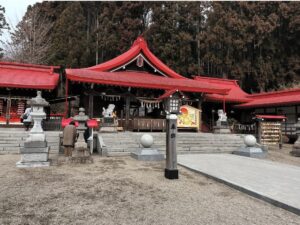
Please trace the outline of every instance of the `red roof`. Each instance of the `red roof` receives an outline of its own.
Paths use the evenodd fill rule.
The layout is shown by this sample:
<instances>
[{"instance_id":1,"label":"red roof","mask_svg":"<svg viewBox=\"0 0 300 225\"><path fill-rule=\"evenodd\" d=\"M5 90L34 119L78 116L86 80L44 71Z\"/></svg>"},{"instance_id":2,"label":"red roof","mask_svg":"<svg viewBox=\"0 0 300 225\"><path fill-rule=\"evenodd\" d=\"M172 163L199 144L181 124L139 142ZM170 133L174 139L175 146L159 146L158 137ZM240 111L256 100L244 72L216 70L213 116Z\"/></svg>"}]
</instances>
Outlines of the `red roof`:
<instances>
[{"instance_id":1,"label":"red roof","mask_svg":"<svg viewBox=\"0 0 300 225\"><path fill-rule=\"evenodd\" d=\"M249 95L250 102L242 104L235 106L238 108L251 108L268 107L288 105L293 105L300 104L300 89L288 89L288 90L272 92L256 94Z\"/></svg>"},{"instance_id":2,"label":"red roof","mask_svg":"<svg viewBox=\"0 0 300 225\"><path fill-rule=\"evenodd\" d=\"M278 115L256 115L255 117L259 119L266 119L281 120L286 119L286 116Z\"/></svg>"},{"instance_id":3,"label":"red roof","mask_svg":"<svg viewBox=\"0 0 300 225\"><path fill-rule=\"evenodd\" d=\"M7 62L0 62L0 87L18 88L37 89L53 89L57 86L59 79L59 74L54 73L54 69L59 68L59 67L48 66L28 64L24 64Z\"/></svg>"},{"instance_id":4,"label":"red roof","mask_svg":"<svg viewBox=\"0 0 300 225\"><path fill-rule=\"evenodd\" d=\"M146 42L142 37L138 37L133 44L129 50L115 58L101 64L89 68L87 69L98 71L111 71L129 62L141 53L143 54L152 65L167 76L174 78L182 79L186 78L182 76L177 73L171 69L157 58L149 49Z\"/></svg>"},{"instance_id":5,"label":"red roof","mask_svg":"<svg viewBox=\"0 0 300 225\"><path fill-rule=\"evenodd\" d=\"M206 100L210 101L221 102L224 100L227 102L238 103L242 103L251 101L248 98L249 94L248 94L242 90L239 86L237 82L237 80L233 80L217 78L198 76L194 76L194 79L201 82L202 84L213 85L219 88L229 89L229 91L227 95L213 94L206 94L205 96Z\"/></svg>"},{"instance_id":6,"label":"red roof","mask_svg":"<svg viewBox=\"0 0 300 225\"><path fill-rule=\"evenodd\" d=\"M146 88L153 89L160 89L165 90L176 89L181 91L192 92L199 92L212 93L225 94L229 91L226 89L219 88L214 85L203 84L194 80L188 79L177 79L166 77L154 75L146 72L128 71L116 72L102 72L94 71L87 69L66 69L67 79L74 81L92 83L111 85L119 86L134 87Z\"/></svg>"}]
</instances>

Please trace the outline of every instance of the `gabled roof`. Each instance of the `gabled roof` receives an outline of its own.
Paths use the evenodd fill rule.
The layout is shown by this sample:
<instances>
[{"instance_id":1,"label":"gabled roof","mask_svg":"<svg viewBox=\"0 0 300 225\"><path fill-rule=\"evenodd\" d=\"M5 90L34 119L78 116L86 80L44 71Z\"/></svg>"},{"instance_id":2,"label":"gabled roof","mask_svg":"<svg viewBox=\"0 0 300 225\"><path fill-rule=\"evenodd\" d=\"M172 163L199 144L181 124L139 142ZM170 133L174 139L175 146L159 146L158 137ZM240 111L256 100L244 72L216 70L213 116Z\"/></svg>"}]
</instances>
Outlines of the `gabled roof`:
<instances>
[{"instance_id":1,"label":"gabled roof","mask_svg":"<svg viewBox=\"0 0 300 225\"><path fill-rule=\"evenodd\" d=\"M27 64L16 63L8 62L0 62L0 87L16 88L37 89L49 89L47 90L53 89L57 86L59 79L59 75L56 73L54 73L54 69L58 69L59 67L39 65Z\"/></svg>"},{"instance_id":2,"label":"gabled roof","mask_svg":"<svg viewBox=\"0 0 300 225\"><path fill-rule=\"evenodd\" d=\"M194 76L194 79L202 83L202 84L213 85L219 88L228 89L229 89L229 91L227 95L213 94L206 94L205 97L207 101L210 101L221 102L224 100L227 102L238 103L242 103L251 101L251 100L247 98L251 95L243 91L240 87L237 82L237 80L233 80L217 78L208 77L200 76Z\"/></svg>"},{"instance_id":3,"label":"gabled roof","mask_svg":"<svg viewBox=\"0 0 300 225\"><path fill-rule=\"evenodd\" d=\"M176 90L190 92L200 92L211 93L226 94L228 91L228 89L223 89L211 84L203 84L200 82L196 82L191 79L177 79L166 77L154 75L146 72L130 71L114 72L105 72L95 71L88 69L66 69L66 73L69 80L81 82L101 84L120 86L155 89L170 90Z\"/></svg>"},{"instance_id":4,"label":"gabled roof","mask_svg":"<svg viewBox=\"0 0 300 225\"><path fill-rule=\"evenodd\" d=\"M179 79L187 79L171 69L161 61L150 51L146 42L142 37L138 37L133 44L129 50L122 54L108 61L92 67L86 68L88 69L96 71L111 71L126 64L131 61L140 54L142 54L147 59L150 64L154 66L157 70L169 77Z\"/></svg>"},{"instance_id":5,"label":"gabled roof","mask_svg":"<svg viewBox=\"0 0 300 225\"><path fill-rule=\"evenodd\" d=\"M235 106L238 108L253 108L279 106L300 104L300 89L298 88L296 89L288 89L283 91L279 91L263 93L249 95L249 98L250 102L242 104Z\"/></svg>"}]
</instances>

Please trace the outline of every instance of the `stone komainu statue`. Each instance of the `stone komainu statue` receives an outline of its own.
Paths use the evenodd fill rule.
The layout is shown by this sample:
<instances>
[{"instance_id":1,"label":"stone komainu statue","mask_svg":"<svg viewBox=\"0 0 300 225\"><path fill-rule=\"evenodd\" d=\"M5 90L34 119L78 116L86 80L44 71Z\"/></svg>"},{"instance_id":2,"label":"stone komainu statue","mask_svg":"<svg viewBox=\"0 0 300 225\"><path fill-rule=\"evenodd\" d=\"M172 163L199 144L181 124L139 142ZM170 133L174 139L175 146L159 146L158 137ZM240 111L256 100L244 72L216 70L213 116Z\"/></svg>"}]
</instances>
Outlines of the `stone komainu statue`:
<instances>
[{"instance_id":1,"label":"stone komainu statue","mask_svg":"<svg viewBox=\"0 0 300 225\"><path fill-rule=\"evenodd\" d=\"M109 104L106 110L103 106L103 110L102 115L105 117L113 117L113 114L115 106L114 104Z\"/></svg>"},{"instance_id":2,"label":"stone komainu statue","mask_svg":"<svg viewBox=\"0 0 300 225\"><path fill-rule=\"evenodd\" d=\"M218 121L222 121L223 122L227 121L227 117L226 113L223 113L225 112L221 109L219 110L218 111L218 117L219 115Z\"/></svg>"}]
</instances>

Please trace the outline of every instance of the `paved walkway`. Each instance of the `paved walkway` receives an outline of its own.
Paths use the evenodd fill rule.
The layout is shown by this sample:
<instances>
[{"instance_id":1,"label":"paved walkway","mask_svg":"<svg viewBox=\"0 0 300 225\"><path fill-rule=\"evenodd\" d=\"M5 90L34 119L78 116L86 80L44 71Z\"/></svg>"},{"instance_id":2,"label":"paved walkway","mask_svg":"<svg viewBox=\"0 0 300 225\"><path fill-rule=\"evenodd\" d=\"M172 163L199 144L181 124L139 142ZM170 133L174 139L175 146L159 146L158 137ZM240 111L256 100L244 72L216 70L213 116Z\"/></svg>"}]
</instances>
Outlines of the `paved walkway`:
<instances>
[{"instance_id":1,"label":"paved walkway","mask_svg":"<svg viewBox=\"0 0 300 225\"><path fill-rule=\"evenodd\" d=\"M189 155L178 155L178 163L183 166L205 175L222 182L228 185L253 196L262 199L275 205L300 215L300 167L264 160L245 157L228 154L193 154Z\"/></svg>"}]
</instances>

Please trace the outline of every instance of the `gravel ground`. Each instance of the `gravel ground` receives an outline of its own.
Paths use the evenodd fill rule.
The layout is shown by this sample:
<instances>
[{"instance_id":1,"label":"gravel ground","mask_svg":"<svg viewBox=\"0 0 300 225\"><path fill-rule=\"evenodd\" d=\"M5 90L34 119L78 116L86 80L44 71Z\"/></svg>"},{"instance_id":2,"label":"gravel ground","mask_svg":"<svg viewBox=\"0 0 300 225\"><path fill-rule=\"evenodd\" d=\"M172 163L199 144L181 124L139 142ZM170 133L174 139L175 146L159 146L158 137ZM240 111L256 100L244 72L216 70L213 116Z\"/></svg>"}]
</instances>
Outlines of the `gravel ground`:
<instances>
[{"instance_id":1,"label":"gravel ground","mask_svg":"<svg viewBox=\"0 0 300 225\"><path fill-rule=\"evenodd\" d=\"M292 165L300 166L300 157L295 157L289 154L290 151L292 151L293 144L284 144L281 150L280 148L279 150L278 146L273 146L269 147L268 153L267 160L275 161Z\"/></svg>"},{"instance_id":2,"label":"gravel ground","mask_svg":"<svg viewBox=\"0 0 300 225\"><path fill-rule=\"evenodd\" d=\"M48 168L20 169L16 168L15 164L19 159L19 155L0 155L0 225L12 224L14 225L23 224L94 224L117 225L121 224L132 225L167 225L202 224L225 225L229 224L244 225L250 224L267 225L300 224L300 217L294 214L254 198L179 166L180 180L168 180L163 177L164 162L141 162L128 157L102 158L94 155L94 164L78 164L62 163L62 156L56 165Z\"/></svg>"}]
</instances>

